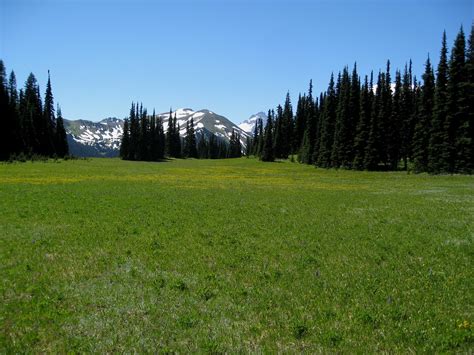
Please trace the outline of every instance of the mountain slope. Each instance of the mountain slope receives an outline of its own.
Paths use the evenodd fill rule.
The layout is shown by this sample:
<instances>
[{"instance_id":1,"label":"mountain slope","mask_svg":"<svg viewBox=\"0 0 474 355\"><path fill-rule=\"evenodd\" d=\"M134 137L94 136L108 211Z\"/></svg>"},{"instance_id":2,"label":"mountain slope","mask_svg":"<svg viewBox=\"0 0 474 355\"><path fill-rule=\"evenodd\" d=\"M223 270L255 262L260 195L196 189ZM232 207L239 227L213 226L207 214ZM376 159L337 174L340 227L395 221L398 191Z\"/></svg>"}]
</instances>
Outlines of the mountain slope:
<instances>
[{"instance_id":1,"label":"mountain slope","mask_svg":"<svg viewBox=\"0 0 474 355\"><path fill-rule=\"evenodd\" d=\"M265 126L267 120L267 116L268 115L263 112L259 112L251 116L246 120L245 120L238 125L239 129L240 128L251 135L254 133L255 126L258 119L261 118Z\"/></svg>"},{"instance_id":2,"label":"mountain slope","mask_svg":"<svg viewBox=\"0 0 474 355\"><path fill-rule=\"evenodd\" d=\"M99 157L114 157L119 155L120 143L123 132L123 124L124 120L115 118L108 118L98 122L93 122L85 120L64 120L69 145L70 149L70 153L76 156ZM172 117L176 114L177 122L180 127L180 133L181 137L185 137L186 133L186 123L193 118L196 135L199 140L203 136L207 138L214 133L218 138L229 141L231 135L233 130L241 134L241 144L245 145L248 134L225 117L205 109L197 111L187 108L183 108L172 112ZM156 115L162 119L165 133L168 126L169 112Z\"/></svg>"},{"instance_id":3,"label":"mountain slope","mask_svg":"<svg viewBox=\"0 0 474 355\"><path fill-rule=\"evenodd\" d=\"M64 120L65 129L71 154L77 156L100 157L111 157L118 156L121 138L123 133L123 120L115 118L107 118L99 122L93 122L85 120Z\"/></svg>"}]
</instances>

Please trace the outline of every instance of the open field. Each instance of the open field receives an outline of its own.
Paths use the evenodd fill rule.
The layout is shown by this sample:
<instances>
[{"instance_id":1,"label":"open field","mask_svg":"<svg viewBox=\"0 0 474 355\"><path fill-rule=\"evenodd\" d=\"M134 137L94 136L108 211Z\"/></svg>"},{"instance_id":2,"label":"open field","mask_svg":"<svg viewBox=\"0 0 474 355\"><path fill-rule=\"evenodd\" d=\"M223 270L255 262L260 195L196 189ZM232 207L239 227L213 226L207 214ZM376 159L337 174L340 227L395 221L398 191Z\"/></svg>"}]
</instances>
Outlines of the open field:
<instances>
[{"instance_id":1,"label":"open field","mask_svg":"<svg viewBox=\"0 0 474 355\"><path fill-rule=\"evenodd\" d=\"M101 159L0 165L0 352L131 351L227 352L410 351L474 351L474 176L438 176L323 170L288 162L268 164L245 158L214 161L191 160L151 163Z\"/></svg>"}]
</instances>

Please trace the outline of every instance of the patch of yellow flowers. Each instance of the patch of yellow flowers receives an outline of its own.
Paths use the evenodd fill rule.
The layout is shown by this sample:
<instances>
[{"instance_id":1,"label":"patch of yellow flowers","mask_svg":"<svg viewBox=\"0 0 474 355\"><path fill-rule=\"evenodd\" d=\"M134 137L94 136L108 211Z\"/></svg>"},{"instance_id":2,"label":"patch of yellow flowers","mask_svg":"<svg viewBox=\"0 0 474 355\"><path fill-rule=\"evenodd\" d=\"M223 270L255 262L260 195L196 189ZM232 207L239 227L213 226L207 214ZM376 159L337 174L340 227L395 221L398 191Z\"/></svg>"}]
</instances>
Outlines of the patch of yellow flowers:
<instances>
[{"instance_id":1,"label":"patch of yellow flowers","mask_svg":"<svg viewBox=\"0 0 474 355\"><path fill-rule=\"evenodd\" d=\"M464 321L458 324L458 328L461 329L469 329L473 326L472 325L468 320L464 320Z\"/></svg>"}]
</instances>

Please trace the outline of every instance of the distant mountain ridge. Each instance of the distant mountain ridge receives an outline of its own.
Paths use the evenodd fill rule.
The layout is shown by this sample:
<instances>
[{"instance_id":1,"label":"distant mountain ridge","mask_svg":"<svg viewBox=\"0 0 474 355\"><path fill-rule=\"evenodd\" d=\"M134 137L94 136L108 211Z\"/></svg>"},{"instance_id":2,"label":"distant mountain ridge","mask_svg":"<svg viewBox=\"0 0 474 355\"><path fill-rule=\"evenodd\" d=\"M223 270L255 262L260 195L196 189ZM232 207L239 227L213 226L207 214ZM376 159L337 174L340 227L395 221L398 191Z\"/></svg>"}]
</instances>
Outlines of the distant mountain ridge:
<instances>
[{"instance_id":1,"label":"distant mountain ridge","mask_svg":"<svg viewBox=\"0 0 474 355\"><path fill-rule=\"evenodd\" d=\"M124 120L116 118L107 118L98 122L94 122L86 120L64 120L70 151L70 153L76 156L91 157L115 157L119 155L120 144L123 133L123 126ZM186 124L193 119L195 131L198 140L203 136L207 138L213 134L222 139L229 141L231 135L233 130L240 133L242 145L245 146L248 133L225 117L206 109L195 111L189 108L182 108L171 112L173 118L176 113L177 123L179 124L181 137L185 137L186 133ZM162 120L165 133L168 126L169 112L157 114Z\"/></svg>"}]
</instances>

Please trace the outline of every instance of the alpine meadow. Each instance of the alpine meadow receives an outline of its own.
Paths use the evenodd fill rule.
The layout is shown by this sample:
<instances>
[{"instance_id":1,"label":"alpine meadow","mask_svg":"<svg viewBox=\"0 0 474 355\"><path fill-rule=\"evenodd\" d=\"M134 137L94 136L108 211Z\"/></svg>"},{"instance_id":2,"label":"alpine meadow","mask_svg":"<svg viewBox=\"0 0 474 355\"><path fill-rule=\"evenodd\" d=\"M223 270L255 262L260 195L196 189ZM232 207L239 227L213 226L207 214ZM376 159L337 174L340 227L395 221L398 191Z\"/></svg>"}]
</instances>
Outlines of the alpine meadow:
<instances>
[{"instance_id":1,"label":"alpine meadow","mask_svg":"<svg viewBox=\"0 0 474 355\"><path fill-rule=\"evenodd\" d=\"M474 25L470 0L375 2L284 0L227 1L199 0L120 2L4 0L0 12L0 353L208 353L212 354L257 353L474 353Z\"/></svg>"}]
</instances>

